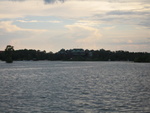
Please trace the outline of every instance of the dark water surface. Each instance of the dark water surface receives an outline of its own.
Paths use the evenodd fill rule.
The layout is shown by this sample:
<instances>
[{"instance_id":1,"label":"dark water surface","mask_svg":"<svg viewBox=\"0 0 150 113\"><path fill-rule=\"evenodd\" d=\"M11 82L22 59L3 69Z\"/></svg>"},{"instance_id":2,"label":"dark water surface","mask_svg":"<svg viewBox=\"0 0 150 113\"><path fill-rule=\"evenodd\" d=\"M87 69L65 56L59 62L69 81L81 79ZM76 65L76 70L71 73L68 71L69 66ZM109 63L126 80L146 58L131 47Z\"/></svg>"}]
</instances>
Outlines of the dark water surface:
<instances>
[{"instance_id":1,"label":"dark water surface","mask_svg":"<svg viewBox=\"0 0 150 113\"><path fill-rule=\"evenodd\" d=\"M35 62L33 61L19 61L12 64L7 64L4 62L0 62L0 113L85 113L118 112L141 113L146 113L150 112L150 64L142 63L120 62L62 62L40 61Z\"/></svg>"}]
</instances>

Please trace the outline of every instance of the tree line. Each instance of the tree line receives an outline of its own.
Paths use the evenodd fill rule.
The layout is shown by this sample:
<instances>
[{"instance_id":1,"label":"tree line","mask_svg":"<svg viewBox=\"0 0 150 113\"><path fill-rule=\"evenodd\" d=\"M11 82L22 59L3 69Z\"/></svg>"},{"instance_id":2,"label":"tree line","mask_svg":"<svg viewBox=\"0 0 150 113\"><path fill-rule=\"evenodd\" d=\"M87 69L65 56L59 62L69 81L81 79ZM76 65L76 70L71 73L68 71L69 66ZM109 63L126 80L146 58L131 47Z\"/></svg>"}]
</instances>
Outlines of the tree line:
<instances>
[{"instance_id":1,"label":"tree line","mask_svg":"<svg viewBox=\"0 0 150 113\"><path fill-rule=\"evenodd\" d=\"M144 52L132 52L120 50L118 51L113 51L101 49L99 50L91 50L85 49L87 50L79 49L72 49L68 50L62 49L56 53L43 51L31 49L27 49L15 50L9 46L8 48L6 47L5 51L1 52L0 53L0 60L5 61L9 63L11 63L11 59L13 61L21 61L25 60L27 61L31 60L35 61L42 60L59 61L126 61L143 62L150 62L150 53Z\"/></svg>"}]
</instances>

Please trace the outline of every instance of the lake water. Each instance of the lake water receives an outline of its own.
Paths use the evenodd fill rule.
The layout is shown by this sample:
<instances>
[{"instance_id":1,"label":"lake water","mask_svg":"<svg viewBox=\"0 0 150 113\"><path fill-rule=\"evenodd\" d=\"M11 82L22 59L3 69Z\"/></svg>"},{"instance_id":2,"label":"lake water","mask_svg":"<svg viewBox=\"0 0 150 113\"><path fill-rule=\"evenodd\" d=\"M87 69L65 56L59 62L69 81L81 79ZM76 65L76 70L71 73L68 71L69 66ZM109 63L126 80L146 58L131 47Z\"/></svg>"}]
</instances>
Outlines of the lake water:
<instances>
[{"instance_id":1,"label":"lake water","mask_svg":"<svg viewBox=\"0 0 150 113\"><path fill-rule=\"evenodd\" d=\"M121 62L69 62L35 61L18 61L11 64L7 64L4 62L0 62L0 113L98 113L117 112L142 113L146 113L150 112L150 63L143 63Z\"/></svg>"}]
</instances>

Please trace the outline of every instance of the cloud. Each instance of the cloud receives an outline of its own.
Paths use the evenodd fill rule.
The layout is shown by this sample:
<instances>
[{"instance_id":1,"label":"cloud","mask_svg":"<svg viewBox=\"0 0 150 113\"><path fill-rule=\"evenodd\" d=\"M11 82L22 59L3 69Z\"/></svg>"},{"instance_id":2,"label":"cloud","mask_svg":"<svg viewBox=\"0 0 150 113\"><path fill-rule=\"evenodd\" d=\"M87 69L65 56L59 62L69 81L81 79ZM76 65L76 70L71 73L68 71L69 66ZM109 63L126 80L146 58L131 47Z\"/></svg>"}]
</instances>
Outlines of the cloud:
<instances>
[{"instance_id":1,"label":"cloud","mask_svg":"<svg viewBox=\"0 0 150 113\"><path fill-rule=\"evenodd\" d=\"M44 22L48 23L46 22L51 23L61 23L63 21L45 21L33 20L28 21L24 20L17 20L18 22L27 23L46 23Z\"/></svg>"},{"instance_id":2,"label":"cloud","mask_svg":"<svg viewBox=\"0 0 150 113\"><path fill-rule=\"evenodd\" d=\"M130 11L128 10L129 11L125 10L120 11L122 10L118 11L120 10L114 10L116 11L111 11L106 14L109 15L120 15L118 16L123 15L150 15L150 12L146 12L136 11L132 11L132 10Z\"/></svg>"},{"instance_id":3,"label":"cloud","mask_svg":"<svg viewBox=\"0 0 150 113\"><path fill-rule=\"evenodd\" d=\"M149 23L150 17L148 18L147 18L143 20L141 20L139 24L140 26L144 26L146 28L150 29L150 21Z\"/></svg>"},{"instance_id":4,"label":"cloud","mask_svg":"<svg viewBox=\"0 0 150 113\"><path fill-rule=\"evenodd\" d=\"M103 27L103 29L107 30L111 30L115 28L115 26L111 26L109 27Z\"/></svg>"},{"instance_id":5,"label":"cloud","mask_svg":"<svg viewBox=\"0 0 150 113\"><path fill-rule=\"evenodd\" d=\"M7 46L5 45L11 44L15 46L16 47L20 46L21 48L22 46L18 44L22 41L21 40L25 39L29 39L35 37L36 37L41 34L47 31L48 30L38 29L24 29L12 24L12 21L3 21L1 22L0 23L0 32L1 40L0 45L3 46Z\"/></svg>"},{"instance_id":6,"label":"cloud","mask_svg":"<svg viewBox=\"0 0 150 113\"><path fill-rule=\"evenodd\" d=\"M90 27L81 25L77 25L75 24L73 25L66 25L66 29L67 28L69 29L70 37L71 38L73 38L76 43L80 45L84 48L98 49L99 45L98 47L97 41L98 43L101 39L102 35L100 31L98 31L100 30L93 27Z\"/></svg>"},{"instance_id":7,"label":"cloud","mask_svg":"<svg viewBox=\"0 0 150 113\"><path fill-rule=\"evenodd\" d=\"M131 15L135 14L131 11L111 11L106 14L110 15Z\"/></svg>"},{"instance_id":8,"label":"cloud","mask_svg":"<svg viewBox=\"0 0 150 113\"><path fill-rule=\"evenodd\" d=\"M139 25L147 27L149 26L149 24L150 12L149 14L150 9L145 9L145 8L142 10L138 10L139 8L133 10L132 9L128 10L130 9L126 10L128 9L122 10L112 10L108 11L104 14L98 14L94 15L95 20L97 20L98 22L98 20L103 22L104 23L109 24L107 23L115 24L119 24L134 25Z\"/></svg>"},{"instance_id":9,"label":"cloud","mask_svg":"<svg viewBox=\"0 0 150 113\"><path fill-rule=\"evenodd\" d=\"M63 3L67 0L44 0L45 4L51 4L59 2Z\"/></svg>"},{"instance_id":10,"label":"cloud","mask_svg":"<svg viewBox=\"0 0 150 113\"><path fill-rule=\"evenodd\" d=\"M42 0L40 1L44 1L45 4L52 4L60 2L61 3L63 3L67 0ZM7 1L20 2L27 1L29 0L5 0ZM0 0L0 1L4 1L2 0ZM37 0L35 0L35 1L36 1Z\"/></svg>"},{"instance_id":11,"label":"cloud","mask_svg":"<svg viewBox=\"0 0 150 113\"><path fill-rule=\"evenodd\" d=\"M91 27L90 26L92 27L97 26L102 23L101 21L87 20L80 20L76 22L75 25L87 26Z\"/></svg>"},{"instance_id":12,"label":"cloud","mask_svg":"<svg viewBox=\"0 0 150 113\"><path fill-rule=\"evenodd\" d=\"M138 40L124 39L114 39L112 40L114 45L128 45L126 46L131 45L140 45L138 46L145 45L149 45L150 43L150 41L146 40L148 41L140 40L138 42Z\"/></svg>"},{"instance_id":13,"label":"cloud","mask_svg":"<svg viewBox=\"0 0 150 113\"><path fill-rule=\"evenodd\" d=\"M134 49L131 45L144 45L147 40L142 37L150 37L149 30L150 4L150 0L89 0L28 0L12 0L16 2L5 0L0 0L0 34L2 38L1 43L5 42L9 38L12 43L19 43L25 47L39 47L43 48L50 47L57 48L65 47L69 49L73 47L80 47L92 49L93 48L98 49L103 46L110 50L113 44L114 49L118 44L118 48L127 45ZM118 43L113 40L115 37ZM138 43L141 41L143 44ZM53 5L47 5L51 3Z\"/></svg>"},{"instance_id":14,"label":"cloud","mask_svg":"<svg viewBox=\"0 0 150 113\"><path fill-rule=\"evenodd\" d=\"M86 16L88 16L92 15L93 8L96 7L96 3L93 4L95 5L91 7L89 2L84 3L82 2L75 1L69 2L62 4L44 5L43 2L44 1L37 0L39 1L30 0L28 0L24 2L17 2L13 3L8 1L2 1L0 4L0 18L3 19L7 19L18 18L23 17L21 18L28 16L49 16L65 18L74 18L74 19ZM5 8L8 7L10 8Z\"/></svg>"},{"instance_id":15,"label":"cloud","mask_svg":"<svg viewBox=\"0 0 150 113\"><path fill-rule=\"evenodd\" d=\"M150 3L150 1L148 0L131 0L133 1L129 0L98 0L101 2L106 1L104 2L115 3L129 3L133 2L131 3L135 2L146 3ZM44 1L45 4L52 4L60 2L63 3L69 1L73 1L75 0L42 0L40 1ZM29 1L27 0L6 0L7 1L11 1L18 2L16 1L20 2L25 1ZM80 1L84 2L89 1L89 0L76 0L76 1ZM93 1L98 1L96 0L90 0L92 2ZM4 0L0 0L0 1L4 1Z\"/></svg>"},{"instance_id":16,"label":"cloud","mask_svg":"<svg viewBox=\"0 0 150 113\"><path fill-rule=\"evenodd\" d=\"M6 0L9 1L16 1L14 2L19 1L17 2L27 1L25 0Z\"/></svg>"},{"instance_id":17,"label":"cloud","mask_svg":"<svg viewBox=\"0 0 150 113\"><path fill-rule=\"evenodd\" d=\"M13 25L12 21L3 21L1 22L0 23L0 35L1 39L0 44L2 49L3 48L7 45L9 44L15 46L16 49L28 47L31 48L29 47L33 48L32 47L34 48L34 44L36 48L37 47L36 44L36 40L37 42L41 42L43 41L39 39L41 38L43 34L47 32L47 30L41 29L27 29L21 28L15 25ZM30 40L34 40L31 44ZM24 46L29 44L30 42L30 46ZM35 40L35 44L34 42Z\"/></svg>"},{"instance_id":18,"label":"cloud","mask_svg":"<svg viewBox=\"0 0 150 113\"><path fill-rule=\"evenodd\" d=\"M2 31L9 32L21 31L22 29L16 26L17 25L12 25L12 22L10 21L5 21L7 22L3 21L5 22L0 22L0 30L2 34Z\"/></svg>"},{"instance_id":19,"label":"cloud","mask_svg":"<svg viewBox=\"0 0 150 113\"><path fill-rule=\"evenodd\" d=\"M12 21L3 21L1 22L0 23L0 29L1 33L4 32L6 33L9 32L7 33L12 32L24 31L33 32L43 32L48 30L36 29L37 30L33 29L24 29L12 24Z\"/></svg>"},{"instance_id":20,"label":"cloud","mask_svg":"<svg viewBox=\"0 0 150 113\"><path fill-rule=\"evenodd\" d=\"M137 2L133 3L127 2L123 3L117 2L119 3L113 3L109 2L110 0L106 1L102 0L98 1L91 1L85 0L83 1L69 0L63 4L44 5L42 0L37 0L39 1L33 0L26 0L26 2L16 3L15 4L7 1L8 2L2 2L0 6L0 18L13 18L31 16L53 16L65 18L70 18L74 19L85 18L85 16L88 20L90 18L94 19L98 18L99 20L105 18L110 18L110 16L128 16L135 15L135 14L140 16L144 15L145 16L149 14L149 5L147 4L141 5L141 3ZM65 0L45 0L44 2L49 3L65 2L63 1ZM5 9L7 8L5 6L9 7L9 9Z\"/></svg>"}]
</instances>

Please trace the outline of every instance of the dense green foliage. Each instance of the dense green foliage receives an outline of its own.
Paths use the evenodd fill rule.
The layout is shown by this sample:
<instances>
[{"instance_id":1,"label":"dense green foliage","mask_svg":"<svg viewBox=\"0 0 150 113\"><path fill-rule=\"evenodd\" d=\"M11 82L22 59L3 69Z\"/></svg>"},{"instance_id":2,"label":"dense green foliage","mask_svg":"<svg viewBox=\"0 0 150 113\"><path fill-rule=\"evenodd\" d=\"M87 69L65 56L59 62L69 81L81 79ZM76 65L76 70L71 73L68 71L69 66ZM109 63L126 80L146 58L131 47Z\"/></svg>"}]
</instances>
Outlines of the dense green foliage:
<instances>
[{"instance_id":1,"label":"dense green foliage","mask_svg":"<svg viewBox=\"0 0 150 113\"><path fill-rule=\"evenodd\" d=\"M13 55L13 50L14 52L13 46L9 45L8 45L5 50L5 59L6 63L12 63L13 61L13 57L12 59Z\"/></svg>"},{"instance_id":2,"label":"dense green foliage","mask_svg":"<svg viewBox=\"0 0 150 113\"><path fill-rule=\"evenodd\" d=\"M49 60L53 61L57 60L68 61L127 61L144 62L150 62L150 53L142 52L134 53L136 52L120 51L113 51L101 49L99 50L86 50L80 51L83 53L77 54L79 53L74 54L73 51L75 49L69 50L61 49L59 52L53 53L52 52L46 53L46 51L34 50L30 49L30 50L25 49L23 50L16 50L13 52L12 59L16 61L27 60L35 60L33 61L40 60ZM1 52L0 55L0 60L2 60L6 61L6 54L3 52Z\"/></svg>"}]
</instances>

